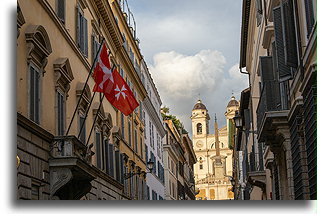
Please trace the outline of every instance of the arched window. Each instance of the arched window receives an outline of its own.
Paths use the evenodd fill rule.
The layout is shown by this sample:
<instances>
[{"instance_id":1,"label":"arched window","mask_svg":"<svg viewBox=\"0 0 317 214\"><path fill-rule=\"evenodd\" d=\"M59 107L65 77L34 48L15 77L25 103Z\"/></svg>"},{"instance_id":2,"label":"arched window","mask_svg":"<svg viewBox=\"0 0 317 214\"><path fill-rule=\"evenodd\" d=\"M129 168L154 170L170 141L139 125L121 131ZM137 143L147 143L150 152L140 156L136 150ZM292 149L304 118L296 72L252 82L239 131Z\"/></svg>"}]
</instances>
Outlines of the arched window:
<instances>
[{"instance_id":1,"label":"arched window","mask_svg":"<svg viewBox=\"0 0 317 214\"><path fill-rule=\"evenodd\" d=\"M197 134L202 134L202 125L203 124L199 123L197 125Z\"/></svg>"}]
</instances>

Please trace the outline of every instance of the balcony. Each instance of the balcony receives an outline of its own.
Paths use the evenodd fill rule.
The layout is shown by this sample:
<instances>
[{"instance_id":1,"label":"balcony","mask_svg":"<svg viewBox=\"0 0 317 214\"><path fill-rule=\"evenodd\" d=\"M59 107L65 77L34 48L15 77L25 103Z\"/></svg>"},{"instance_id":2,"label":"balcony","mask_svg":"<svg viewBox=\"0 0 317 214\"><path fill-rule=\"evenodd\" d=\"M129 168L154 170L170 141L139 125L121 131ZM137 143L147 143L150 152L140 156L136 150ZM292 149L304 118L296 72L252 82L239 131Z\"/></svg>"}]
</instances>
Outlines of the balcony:
<instances>
[{"instance_id":1,"label":"balcony","mask_svg":"<svg viewBox=\"0 0 317 214\"><path fill-rule=\"evenodd\" d=\"M250 185L255 186L260 187L262 191L265 192L266 182L266 174L264 170L263 163L263 156L262 152L257 153L251 152L249 156L249 158L250 156L248 165L247 180Z\"/></svg>"},{"instance_id":2,"label":"balcony","mask_svg":"<svg viewBox=\"0 0 317 214\"><path fill-rule=\"evenodd\" d=\"M92 174L90 162L91 158L94 153L91 151L91 147L88 147L83 144L74 136L59 136L54 138L54 141L51 147L51 157L49 161L51 186L51 198L65 200L65 199L74 200L79 199L90 191L91 187L91 181L97 177Z\"/></svg>"},{"instance_id":3,"label":"balcony","mask_svg":"<svg viewBox=\"0 0 317 214\"><path fill-rule=\"evenodd\" d=\"M266 81L263 85L261 92L260 99L256 113L257 113L257 122L258 138L259 142L265 142L274 141L276 138L276 134L279 129L282 129L288 126L287 118L289 110L288 111L285 99L288 98L284 96L279 95L285 93L280 93L280 86L277 80L273 80L271 81Z\"/></svg>"}]
</instances>

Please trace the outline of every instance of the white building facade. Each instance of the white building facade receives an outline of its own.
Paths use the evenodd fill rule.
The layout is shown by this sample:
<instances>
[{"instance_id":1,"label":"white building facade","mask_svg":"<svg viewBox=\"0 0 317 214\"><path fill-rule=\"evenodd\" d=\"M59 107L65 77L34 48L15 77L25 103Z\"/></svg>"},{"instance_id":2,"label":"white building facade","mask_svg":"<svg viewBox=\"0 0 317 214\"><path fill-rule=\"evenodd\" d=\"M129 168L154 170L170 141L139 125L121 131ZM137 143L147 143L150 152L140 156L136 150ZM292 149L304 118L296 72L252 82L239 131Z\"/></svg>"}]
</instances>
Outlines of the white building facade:
<instances>
[{"instance_id":1,"label":"white building facade","mask_svg":"<svg viewBox=\"0 0 317 214\"><path fill-rule=\"evenodd\" d=\"M146 177L147 193L147 200L164 200L165 196L164 189L165 189L164 182L164 175L163 152L163 148L162 141L164 137L165 133L162 117L160 112L160 108L162 104L159 94L149 72L145 62L143 61L141 65L141 78L144 85L147 91L147 96L142 103L143 113L143 119L145 127L144 133L145 145L145 151L147 163L150 160L154 162L152 173L147 173Z\"/></svg>"}]
</instances>

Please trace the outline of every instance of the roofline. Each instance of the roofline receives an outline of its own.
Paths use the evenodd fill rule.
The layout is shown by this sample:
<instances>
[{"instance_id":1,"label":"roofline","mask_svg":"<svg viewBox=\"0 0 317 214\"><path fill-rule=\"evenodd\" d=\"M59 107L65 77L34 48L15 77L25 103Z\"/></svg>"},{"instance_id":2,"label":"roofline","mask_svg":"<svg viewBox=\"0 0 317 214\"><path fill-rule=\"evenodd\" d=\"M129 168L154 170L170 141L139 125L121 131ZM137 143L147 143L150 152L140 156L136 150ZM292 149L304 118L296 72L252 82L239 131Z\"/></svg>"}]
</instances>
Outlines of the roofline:
<instances>
[{"instance_id":1,"label":"roofline","mask_svg":"<svg viewBox=\"0 0 317 214\"><path fill-rule=\"evenodd\" d=\"M246 67L246 53L247 47L248 33L248 29L250 12L250 8L251 0L243 0L242 13L242 21L241 28L240 53L240 62L239 67L240 69Z\"/></svg>"}]
</instances>

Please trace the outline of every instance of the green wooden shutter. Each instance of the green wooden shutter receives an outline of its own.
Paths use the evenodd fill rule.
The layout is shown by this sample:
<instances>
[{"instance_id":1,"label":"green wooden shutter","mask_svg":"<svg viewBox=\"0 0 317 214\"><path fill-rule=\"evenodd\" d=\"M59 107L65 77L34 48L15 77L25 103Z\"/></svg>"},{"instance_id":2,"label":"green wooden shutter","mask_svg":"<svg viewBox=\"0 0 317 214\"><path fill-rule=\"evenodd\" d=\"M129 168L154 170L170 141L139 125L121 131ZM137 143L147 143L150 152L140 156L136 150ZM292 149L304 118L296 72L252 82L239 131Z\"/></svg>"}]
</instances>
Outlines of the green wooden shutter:
<instances>
[{"instance_id":1,"label":"green wooden shutter","mask_svg":"<svg viewBox=\"0 0 317 214\"><path fill-rule=\"evenodd\" d=\"M88 30L87 19L86 19L83 17L82 16L83 20L83 52L86 57L88 57Z\"/></svg>"},{"instance_id":2,"label":"green wooden shutter","mask_svg":"<svg viewBox=\"0 0 317 214\"><path fill-rule=\"evenodd\" d=\"M282 10L283 30L283 38L284 46L285 60L285 64L294 68L297 68L298 64L297 55L297 46L295 30L295 24L293 6L292 1L288 0L282 3Z\"/></svg>"},{"instance_id":3,"label":"green wooden shutter","mask_svg":"<svg viewBox=\"0 0 317 214\"><path fill-rule=\"evenodd\" d=\"M313 27L315 23L314 13L313 2L312 0L304 0L305 6L306 21L307 31L307 37L308 39L310 35Z\"/></svg>"},{"instance_id":4,"label":"green wooden shutter","mask_svg":"<svg viewBox=\"0 0 317 214\"><path fill-rule=\"evenodd\" d=\"M109 144L109 175L113 177L114 177L114 148L112 144Z\"/></svg>"},{"instance_id":5,"label":"green wooden shutter","mask_svg":"<svg viewBox=\"0 0 317 214\"><path fill-rule=\"evenodd\" d=\"M105 169L107 174L110 174L110 166L109 168L110 164L110 158L109 147L109 143L107 139L104 140L105 148L105 155L106 165Z\"/></svg>"},{"instance_id":6,"label":"green wooden shutter","mask_svg":"<svg viewBox=\"0 0 317 214\"><path fill-rule=\"evenodd\" d=\"M65 0L58 0L57 3L57 15L62 22L65 23Z\"/></svg>"},{"instance_id":7,"label":"green wooden shutter","mask_svg":"<svg viewBox=\"0 0 317 214\"><path fill-rule=\"evenodd\" d=\"M100 133L98 132L96 132L96 137L95 135L96 139L96 148L97 168L101 169L101 156L100 141Z\"/></svg>"},{"instance_id":8,"label":"green wooden shutter","mask_svg":"<svg viewBox=\"0 0 317 214\"><path fill-rule=\"evenodd\" d=\"M115 169L116 175L116 179L119 183L121 181L120 176L121 167L120 164L120 154L118 150L116 151L115 152Z\"/></svg>"},{"instance_id":9,"label":"green wooden shutter","mask_svg":"<svg viewBox=\"0 0 317 214\"><path fill-rule=\"evenodd\" d=\"M120 179L120 183L123 184L124 184L124 156L121 152L120 155L120 175L121 173Z\"/></svg>"},{"instance_id":10,"label":"green wooden shutter","mask_svg":"<svg viewBox=\"0 0 317 214\"><path fill-rule=\"evenodd\" d=\"M78 5L77 8L77 21L76 30L77 44L80 49L81 47L81 16L82 16L80 11L80 7Z\"/></svg>"},{"instance_id":11,"label":"green wooden shutter","mask_svg":"<svg viewBox=\"0 0 317 214\"><path fill-rule=\"evenodd\" d=\"M274 29L275 37L275 42L277 58L277 68L279 75L279 81L284 81L292 78L292 76L290 67L286 65L285 61L284 42L282 17L281 10L281 6L279 6L275 8L274 7L273 12Z\"/></svg>"}]
</instances>

